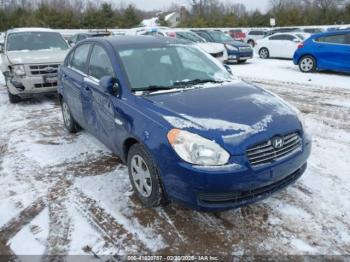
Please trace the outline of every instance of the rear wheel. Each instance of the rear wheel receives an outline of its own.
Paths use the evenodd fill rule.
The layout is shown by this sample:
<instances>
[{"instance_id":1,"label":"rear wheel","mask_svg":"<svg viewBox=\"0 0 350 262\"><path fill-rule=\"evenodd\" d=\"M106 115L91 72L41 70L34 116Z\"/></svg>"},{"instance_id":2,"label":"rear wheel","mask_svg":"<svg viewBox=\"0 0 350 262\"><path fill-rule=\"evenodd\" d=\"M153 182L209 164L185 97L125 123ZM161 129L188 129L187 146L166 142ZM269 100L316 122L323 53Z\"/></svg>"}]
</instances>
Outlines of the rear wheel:
<instances>
[{"instance_id":1,"label":"rear wheel","mask_svg":"<svg viewBox=\"0 0 350 262\"><path fill-rule=\"evenodd\" d=\"M316 71L316 61L314 57L310 56L305 56L301 58L299 62L299 68L301 72L306 73L310 73Z\"/></svg>"},{"instance_id":2,"label":"rear wheel","mask_svg":"<svg viewBox=\"0 0 350 262\"><path fill-rule=\"evenodd\" d=\"M266 48L262 48L259 50L259 54L260 58L264 59L268 59L270 55L269 52L270 51Z\"/></svg>"},{"instance_id":3,"label":"rear wheel","mask_svg":"<svg viewBox=\"0 0 350 262\"><path fill-rule=\"evenodd\" d=\"M67 130L71 133L76 133L78 130L78 125L71 114L71 112L67 103L63 100L62 99L61 105L62 109L62 113L64 122L64 124Z\"/></svg>"},{"instance_id":4,"label":"rear wheel","mask_svg":"<svg viewBox=\"0 0 350 262\"><path fill-rule=\"evenodd\" d=\"M253 47L255 46L255 44L254 40L248 40L248 42L247 43Z\"/></svg>"},{"instance_id":5,"label":"rear wheel","mask_svg":"<svg viewBox=\"0 0 350 262\"><path fill-rule=\"evenodd\" d=\"M139 144L134 144L130 149L128 153L128 165L129 177L133 188L138 197L145 206L150 207L155 207L165 202L165 200L160 182L158 169L151 156L147 149L143 145Z\"/></svg>"}]
</instances>

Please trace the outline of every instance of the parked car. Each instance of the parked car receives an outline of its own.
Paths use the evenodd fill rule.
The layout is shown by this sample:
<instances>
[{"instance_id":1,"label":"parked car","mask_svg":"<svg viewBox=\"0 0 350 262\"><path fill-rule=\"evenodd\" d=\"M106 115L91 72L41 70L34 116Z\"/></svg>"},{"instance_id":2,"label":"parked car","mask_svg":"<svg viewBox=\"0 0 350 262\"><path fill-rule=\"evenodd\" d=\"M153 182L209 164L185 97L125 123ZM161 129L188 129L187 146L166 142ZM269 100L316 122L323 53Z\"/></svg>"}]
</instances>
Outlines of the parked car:
<instances>
[{"instance_id":1,"label":"parked car","mask_svg":"<svg viewBox=\"0 0 350 262\"><path fill-rule=\"evenodd\" d=\"M77 44L67 56L63 66L59 70L59 94L65 127L72 132L77 132L81 126L100 140L127 164L131 183L135 193L145 206L152 207L171 201L178 202L198 210L211 211L228 209L250 204L263 199L293 183L304 173L311 148L311 142L296 111L275 95L261 88L244 83L234 79L223 66L199 49L188 45L178 44L167 38L139 36L125 36L106 38L92 38Z\"/></svg>"},{"instance_id":2,"label":"parked car","mask_svg":"<svg viewBox=\"0 0 350 262\"><path fill-rule=\"evenodd\" d=\"M235 41L239 41L244 42L245 38L246 38L246 34L240 29L232 29L231 31L230 29L228 33Z\"/></svg>"},{"instance_id":3,"label":"parked car","mask_svg":"<svg viewBox=\"0 0 350 262\"><path fill-rule=\"evenodd\" d=\"M144 35L150 35L168 37L172 37L186 41L188 41L201 49L215 58L222 63L226 63L228 59L228 54L224 44L218 43L214 43L208 42L197 34L193 32L188 30L178 29L173 29L161 30L162 29L158 30L147 31Z\"/></svg>"},{"instance_id":4,"label":"parked car","mask_svg":"<svg viewBox=\"0 0 350 262\"><path fill-rule=\"evenodd\" d=\"M222 32L217 30L191 30L209 42L220 43L225 45L228 55L228 63L235 63L233 62L241 63L245 63L249 58L250 60L253 56L253 50L250 45L237 41L233 40L233 39Z\"/></svg>"},{"instance_id":5,"label":"parked car","mask_svg":"<svg viewBox=\"0 0 350 262\"><path fill-rule=\"evenodd\" d=\"M80 41L84 40L88 38L101 37L110 36L111 34L111 32L107 31L92 31L84 33L79 33L74 35L68 39L68 43L72 46L79 42Z\"/></svg>"},{"instance_id":6,"label":"parked car","mask_svg":"<svg viewBox=\"0 0 350 262\"><path fill-rule=\"evenodd\" d=\"M295 65L299 65L300 70L306 73L313 72L317 70L328 70L340 72L350 72L350 30L339 30L337 31L329 32L313 35L302 43L299 46L294 55L293 61Z\"/></svg>"},{"instance_id":7,"label":"parked car","mask_svg":"<svg viewBox=\"0 0 350 262\"><path fill-rule=\"evenodd\" d=\"M246 37L244 41L249 44L253 47L255 46L256 41L261 39L265 37L267 31L266 30L262 30L255 29L251 30L246 34Z\"/></svg>"},{"instance_id":8,"label":"parked car","mask_svg":"<svg viewBox=\"0 0 350 262\"><path fill-rule=\"evenodd\" d=\"M301 29L296 27L285 27L281 28L277 28L273 29L267 31L265 35L266 37L269 36L279 33L292 33L301 32Z\"/></svg>"},{"instance_id":9,"label":"parked car","mask_svg":"<svg viewBox=\"0 0 350 262\"><path fill-rule=\"evenodd\" d=\"M298 47L298 46L303 40L309 36L305 34L299 33L279 33L262 39L257 41L255 47L256 52L259 54L260 58L265 59L272 57L279 58L283 58L292 59L295 51Z\"/></svg>"},{"instance_id":10,"label":"parked car","mask_svg":"<svg viewBox=\"0 0 350 262\"><path fill-rule=\"evenodd\" d=\"M22 98L27 98L39 93L54 92L57 90L57 74L58 68L63 62L69 48L69 46L60 34L50 29L42 28L17 28L8 30L5 37L5 44L0 44L1 63L1 70L5 77L10 102L15 103L20 102Z\"/></svg>"}]
</instances>

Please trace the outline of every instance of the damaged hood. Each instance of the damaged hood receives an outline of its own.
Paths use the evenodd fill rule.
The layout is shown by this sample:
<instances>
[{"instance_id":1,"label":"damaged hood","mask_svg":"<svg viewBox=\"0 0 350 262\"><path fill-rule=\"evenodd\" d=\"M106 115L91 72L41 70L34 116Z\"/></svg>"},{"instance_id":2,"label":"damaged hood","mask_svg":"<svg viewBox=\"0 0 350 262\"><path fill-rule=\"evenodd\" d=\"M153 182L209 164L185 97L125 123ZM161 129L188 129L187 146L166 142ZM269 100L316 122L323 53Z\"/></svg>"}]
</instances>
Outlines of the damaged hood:
<instances>
[{"instance_id":1,"label":"damaged hood","mask_svg":"<svg viewBox=\"0 0 350 262\"><path fill-rule=\"evenodd\" d=\"M69 50L39 50L37 51L11 51L6 53L8 59L11 65L12 64L35 64L46 63L50 64L55 63L63 63L65 57Z\"/></svg>"},{"instance_id":2,"label":"damaged hood","mask_svg":"<svg viewBox=\"0 0 350 262\"><path fill-rule=\"evenodd\" d=\"M260 88L239 81L235 83L229 83L172 93L149 96L144 97L155 106L154 111L158 112L159 116L169 123L173 128L184 129L194 132L217 142L222 145L231 145L231 153L238 153L240 150L238 146L244 147L244 143L249 139L250 143L254 143L254 140L258 141L269 139L273 136L294 132L301 129L301 125L295 110L280 98Z\"/></svg>"}]
</instances>

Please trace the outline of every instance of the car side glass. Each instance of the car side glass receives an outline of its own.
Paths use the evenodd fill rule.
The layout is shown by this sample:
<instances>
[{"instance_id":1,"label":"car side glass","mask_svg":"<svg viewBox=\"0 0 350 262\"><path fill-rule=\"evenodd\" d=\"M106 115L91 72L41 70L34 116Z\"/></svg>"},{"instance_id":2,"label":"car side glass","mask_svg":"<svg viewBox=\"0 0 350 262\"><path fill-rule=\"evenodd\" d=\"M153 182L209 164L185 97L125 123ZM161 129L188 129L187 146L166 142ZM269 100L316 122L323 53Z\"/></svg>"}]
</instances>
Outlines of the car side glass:
<instances>
[{"instance_id":1,"label":"car side glass","mask_svg":"<svg viewBox=\"0 0 350 262\"><path fill-rule=\"evenodd\" d=\"M85 73L86 69L86 65L89 52L90 48L90 44L84 44L79 46L75 49L74 54L72 58L70 63L71 67L76 69L84 73Z\"/></svg>"}]
</instances>

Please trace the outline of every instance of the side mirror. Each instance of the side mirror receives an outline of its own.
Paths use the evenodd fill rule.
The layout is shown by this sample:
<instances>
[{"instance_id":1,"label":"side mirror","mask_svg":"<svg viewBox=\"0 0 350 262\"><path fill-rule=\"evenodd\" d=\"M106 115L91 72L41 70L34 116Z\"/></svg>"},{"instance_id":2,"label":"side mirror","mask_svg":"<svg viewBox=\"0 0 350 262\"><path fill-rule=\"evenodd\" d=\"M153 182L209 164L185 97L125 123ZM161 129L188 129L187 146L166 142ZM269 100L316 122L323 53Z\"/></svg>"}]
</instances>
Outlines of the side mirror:
<instances>
[{"instance_id":1,"label":"side mirror","mask_svg":"<svg viewBox=\"0 0 350 262\"><path fill-rule=\"evenodd\" d=\"M116 78L115 78L111 76L105 76L100 79L99 84L102 89L104 92L114 96L118 94L119 92L119 85Z\"/></svg>"},{"instance_id":2,"label":"side mirror","mask_svg":"<svg viewBox=\"0 0 350 262\"><path fill-rule=\"evenodd\" d=\"M229 74L233 75L231 68L231 67L225 64L224 65L224 66L228 73L231 73Z\"/></svg>"}]
</instances>

